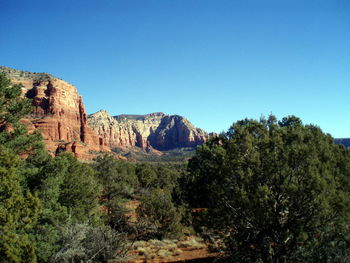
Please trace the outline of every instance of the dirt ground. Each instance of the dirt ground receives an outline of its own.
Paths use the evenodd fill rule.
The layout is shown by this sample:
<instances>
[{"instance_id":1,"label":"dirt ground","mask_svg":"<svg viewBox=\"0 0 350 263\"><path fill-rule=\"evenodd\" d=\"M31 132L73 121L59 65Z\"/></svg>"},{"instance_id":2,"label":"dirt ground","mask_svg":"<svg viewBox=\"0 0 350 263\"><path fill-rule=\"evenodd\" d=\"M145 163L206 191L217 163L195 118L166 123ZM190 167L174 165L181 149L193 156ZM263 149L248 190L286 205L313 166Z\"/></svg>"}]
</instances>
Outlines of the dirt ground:
<instances>
[{"instance_id":1,"label":"dirt ground","mask_svg":"<svg viewBox=\"0 0 350 263\"><path fill-rule=\"evenodd\" d=\"M195 250L189 249L182 249L183 253L177 256L173 256L170 258L159 258L147 259L143 256L141 255L137 255L138 251L132 251L131 254L135 256L137 258L127 261L127 263L142 263L144 262L151 263L182 262L188 262L196 260L196 262L201 262L200 259L209 259L217 257L217 254L208 252L209 251L205 248L203 249L199 249Z\"/></svg>"}]
</instances>

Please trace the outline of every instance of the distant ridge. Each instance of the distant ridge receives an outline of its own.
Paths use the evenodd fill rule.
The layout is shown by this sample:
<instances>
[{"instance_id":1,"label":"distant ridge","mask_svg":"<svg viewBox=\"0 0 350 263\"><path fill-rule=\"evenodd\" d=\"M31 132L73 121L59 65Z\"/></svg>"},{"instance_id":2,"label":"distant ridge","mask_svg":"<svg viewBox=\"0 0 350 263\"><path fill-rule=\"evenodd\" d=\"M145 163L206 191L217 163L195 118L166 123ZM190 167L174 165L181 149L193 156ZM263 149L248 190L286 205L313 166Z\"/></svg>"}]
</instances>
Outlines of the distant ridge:
<instances>
[{"instance_id":1,"label":"distant ridge","mask_svg":"<svg viewBox=\"0 0 350 263\"><path fill-rule=\"evenodd\" d=\"M134 114L123 114L114 116L112 117L119 121L126 120L144 120L150 117L158 117L156 116L164 117L165 115L164 113L160 112L154 112L156 113L144 114L146 115Z\"/></svg>"},{"instance_id":2,"label":"distant ridge","mask_svg":"<svg viewBox=\"0 0 350 263\"><path fill-rule=\"evenodd\" d=\"M89 125L98 133L111 148L120 147L138 147L145 150L153 148L157 150L164 151L171 150L176 148L191 147L195 147L204 143L208 140L209 136L205 131L196 127L184 117L177 115L167 115L161 112L157 112L144 115L126 114L111 116L106 110L102 110L88 116Z\"/></svg>"},{"instance_id":3,"label":"distant ridge","mask_svg":"<svg viewBox=\"0 0 350 263\"><path fill-rule=\"evenodd\" d=\"M336 138L338 139L334 139L334 141L336 144L340 144L345 146L346 147L350 147L350 138Z\"/></svg>"}]
</instances>

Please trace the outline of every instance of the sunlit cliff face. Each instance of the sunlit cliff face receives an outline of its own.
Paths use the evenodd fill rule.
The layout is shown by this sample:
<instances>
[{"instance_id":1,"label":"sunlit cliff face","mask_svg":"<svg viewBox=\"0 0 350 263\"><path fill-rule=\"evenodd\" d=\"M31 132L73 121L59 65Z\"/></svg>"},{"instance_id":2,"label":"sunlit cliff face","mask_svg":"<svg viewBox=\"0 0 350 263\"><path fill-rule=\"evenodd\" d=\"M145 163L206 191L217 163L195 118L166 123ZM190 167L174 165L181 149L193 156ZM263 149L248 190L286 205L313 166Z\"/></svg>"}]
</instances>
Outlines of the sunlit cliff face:
<instances>
[{"instance_id":1,"label":"sunlit cliff face","mask_svg":"<svg viewBox=\"0 0 350 263\"><path fill-rule=\"evenodd\" d=\"M98 134L104 138L107 143L112 147L137 146L137 147L146 148L150 146L158 150L167 150L179 147L194 147L204 143L208 138L208 134L204 131L194 127L186 118L176 115L167 115L163 113L155 113L144 115L120 115L113 117L107 112L104 109L94 114L89 115L88 120L90 125Z\"/></svg>"}]
</instances>

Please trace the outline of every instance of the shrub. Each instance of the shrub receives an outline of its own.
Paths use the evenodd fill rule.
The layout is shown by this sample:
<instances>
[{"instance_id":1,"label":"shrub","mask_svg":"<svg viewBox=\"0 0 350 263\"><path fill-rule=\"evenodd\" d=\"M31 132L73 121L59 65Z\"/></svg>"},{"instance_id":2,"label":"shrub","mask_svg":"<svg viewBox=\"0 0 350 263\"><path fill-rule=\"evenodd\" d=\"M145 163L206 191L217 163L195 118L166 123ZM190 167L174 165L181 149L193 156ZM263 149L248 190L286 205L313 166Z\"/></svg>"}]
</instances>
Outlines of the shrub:
<instances>
[{"instance_id":1,"label":"shrub","mask_svg":"<svg viewBox=\"0 0 350 263\"><path fill-rule=\"evenodd\" d=\"M140 220L145 220L154 226L154 232L148 234L152 235L158 239L161 239L165 237L176 237L181 235L181 227L179 214L177 210L173 204L171 198L171 194L166 190L159 189L155 189L150 195L143 198L140 205L137 209L137 213Z\"/></svg>"}]
</instances>

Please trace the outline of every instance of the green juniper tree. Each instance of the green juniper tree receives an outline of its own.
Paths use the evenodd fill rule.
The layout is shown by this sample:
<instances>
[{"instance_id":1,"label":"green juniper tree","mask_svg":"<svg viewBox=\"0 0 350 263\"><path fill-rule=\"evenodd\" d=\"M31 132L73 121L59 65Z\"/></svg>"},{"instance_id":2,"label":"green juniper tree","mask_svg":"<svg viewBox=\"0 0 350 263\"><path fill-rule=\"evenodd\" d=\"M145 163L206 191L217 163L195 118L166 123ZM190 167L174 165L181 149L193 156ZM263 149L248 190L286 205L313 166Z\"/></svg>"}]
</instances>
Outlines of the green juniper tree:
<instances>
[{"instance_id":1,"label":"green juniper tree","mask_svg":"<svg viewBox=\"0 0 350 263\"><path fill-rule=\"evenodd\" d=\"M134 190L138 185L138 180L135 171L134 165L115 159L112 155L106 154L97 158L96 162L93 166L96 171L99 180L103 188L102 192L101 203L106 210L107 216L107 220L110 226L117 228L125 226L125 217L124 215L126 211L124 205L128 198L130 198L134 192Z\"/></svg>"},{"instance_id":2,"label":"green juniper tree","mask_svg":"<svg viewBox=\"0 0 350 263\"><path fill-rule=\"evenodd\" d=\"M101 185L97 182L94 170L88 165L80 162L70 153L64 153L54 158L58 161L61 161L65 172L58 202L66 207L70 213L73 219L79 222L91 222L96 221L100 213L98 199L102 192Z\"/></svg>"},{"instance_id":3,"label":"green juniper tree","mask_svg":"<svg viewBox=\"0 0 350 263\"><path fill-rule=\"evenodd\" d=\"M181 217L179 210L173 205L171 194L168 190L164 189L157 188L152 191L149 195L145 196L141 199L141 203L137 210L139 220L144 222L149 225L149 229L148 236L154 238L161 239L165 237L177 237L181 235L181 230L182 228L180 223Z\"/></svg>"},{"instance_id":4,"label":"green juniper tree","mask_svg":"<svg viewBox=\"0 0 350 263\"><path fill-rule=\"evenodd\" d=\"M144 188L145 189L149 189L155 186L156 184L157 179L157 175L154 169L151 164L145 163L140 163L136 165L136 167L135 172L138 178L139 184L140 182L140 187Z\"/></svg>"},{"instance_id":5,"label":"green juniper tree","mask_svg":"<svg viewBox=\"0 0 350 263\"><path fill-rule=\"evenodd\" d=\"M222 248L234 262L348 262L350 254L349 243L350 185L350 165L349 150L334 144L332 137L323 133L320 128L312 125L303 125L299 118L291 116L278 121L274 116L259 121L244 119L233 124L228 132L210 140L204 145L198 148L196 154L188 163L189 174L185 187L188 199L193 206L209 208L202 213L201 222L213 234L225 242ZM338 246L344 249L331 248Z\"/></svg>"}]
</instances>

